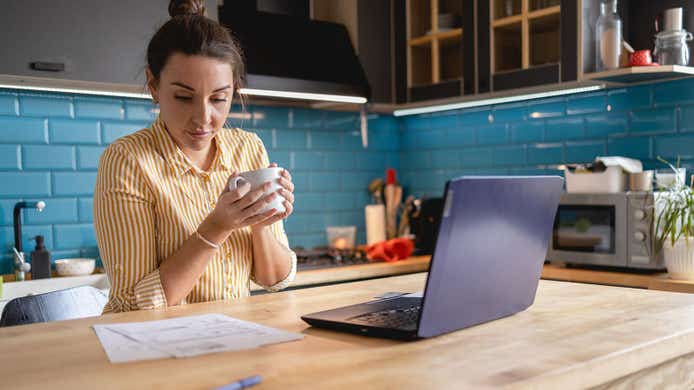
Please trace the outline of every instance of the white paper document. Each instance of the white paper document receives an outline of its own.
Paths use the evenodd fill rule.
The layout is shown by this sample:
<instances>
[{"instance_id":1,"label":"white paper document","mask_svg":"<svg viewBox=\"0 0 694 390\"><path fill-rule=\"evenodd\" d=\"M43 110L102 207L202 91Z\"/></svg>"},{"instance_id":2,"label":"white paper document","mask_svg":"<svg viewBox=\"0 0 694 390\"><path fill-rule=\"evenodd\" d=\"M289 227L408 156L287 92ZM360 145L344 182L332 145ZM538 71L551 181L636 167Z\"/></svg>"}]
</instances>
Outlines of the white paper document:
<instances>
[{"instance_id":1,"label":"white paper document","mask_svg":"<svg viewBox=\"0 0 694 390\"><path fill-rule=\"evenodd\" d=\"M93 327L110 361L114 363L174 357L178 358L195 356L203 354L256 348L265 345L302 339L303 335L240 320L221 314L207 314L195 316L182 317L156 321L94 325Z\"/></svg>"}]
</instances>

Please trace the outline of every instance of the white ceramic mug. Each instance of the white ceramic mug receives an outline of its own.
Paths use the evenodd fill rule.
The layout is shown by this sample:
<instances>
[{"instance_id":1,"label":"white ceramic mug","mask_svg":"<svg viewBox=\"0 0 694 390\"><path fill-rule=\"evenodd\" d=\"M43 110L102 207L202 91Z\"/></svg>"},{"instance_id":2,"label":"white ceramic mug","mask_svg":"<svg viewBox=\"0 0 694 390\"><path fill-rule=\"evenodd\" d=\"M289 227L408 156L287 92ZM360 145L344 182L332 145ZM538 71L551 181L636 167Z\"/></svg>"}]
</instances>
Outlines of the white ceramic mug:
<instances>
[{"instance_id":1,"label":"white ceramic mug","mask_svg":"<svg viewBox=\"0 0 694 390\"><path fill-rule=\"evenodd\" d=\"M272 182L270 189L265 192L265 196L275 192L282 187L279 182L283 168L277 167L270 167L241 173L237 176L229 178L227 185L230 190L233 190L247 183L251 185L251 190L255 190L267 182ZM283 203L285 199L278 192L276 198L263 209L259 213L265 212L273 208L275 208L279 213L283 213L285 210Z\"/></svg>"}]
</instances>

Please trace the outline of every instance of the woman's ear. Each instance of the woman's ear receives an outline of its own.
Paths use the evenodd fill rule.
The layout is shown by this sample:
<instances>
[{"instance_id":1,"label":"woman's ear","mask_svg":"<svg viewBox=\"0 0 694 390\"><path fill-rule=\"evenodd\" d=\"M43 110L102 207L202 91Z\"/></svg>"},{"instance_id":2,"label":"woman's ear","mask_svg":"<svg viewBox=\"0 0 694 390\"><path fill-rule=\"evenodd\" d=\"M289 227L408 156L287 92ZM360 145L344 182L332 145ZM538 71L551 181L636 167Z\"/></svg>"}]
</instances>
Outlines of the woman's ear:
<instances>
[{"instance_id":1,"label":"woman's ear","mask_svg":"<svg viewBox=\"0 0 694 390\"><path fill-rule=\"evenodd\" d=\"M147 85L147 86L155 104L159 102L158 91L158 85L157 81L148 66L146 69Z\"/></svg>"}]
</instances>

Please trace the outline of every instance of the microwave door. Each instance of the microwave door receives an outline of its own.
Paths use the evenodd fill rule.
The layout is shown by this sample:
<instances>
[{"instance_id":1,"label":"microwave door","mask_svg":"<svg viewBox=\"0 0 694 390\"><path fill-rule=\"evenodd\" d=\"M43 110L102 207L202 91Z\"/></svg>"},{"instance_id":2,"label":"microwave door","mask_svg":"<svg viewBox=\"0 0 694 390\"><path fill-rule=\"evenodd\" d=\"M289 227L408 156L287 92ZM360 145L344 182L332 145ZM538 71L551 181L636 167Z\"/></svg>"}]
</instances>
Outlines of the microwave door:
<instances>
[{"instance_id":1,"label":"microwave door","mask_svg":"<svg viewBox=\"0 0 694 390\"><path fill-rule=\"evenodd\" d=\"M626 224L625 220L626 202L618 198L601 201L594 199L587 201L570 201L562 202L557 211L548 256L549 261L559 261L568 263L619 266L626 266L626 244L625 240Z\"/></svg>"}]
</instances>

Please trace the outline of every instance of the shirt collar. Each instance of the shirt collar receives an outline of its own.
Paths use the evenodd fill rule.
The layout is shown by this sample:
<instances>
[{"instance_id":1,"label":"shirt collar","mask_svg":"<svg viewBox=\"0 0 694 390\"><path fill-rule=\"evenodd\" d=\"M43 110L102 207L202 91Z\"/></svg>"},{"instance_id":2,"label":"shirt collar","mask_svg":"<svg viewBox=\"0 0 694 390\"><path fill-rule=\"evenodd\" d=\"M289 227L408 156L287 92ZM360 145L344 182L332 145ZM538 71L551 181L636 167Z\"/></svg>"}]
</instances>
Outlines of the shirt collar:
<instances>
[{"instance_id":1,"label":"shirt collar","mask_svg":"<svg viewBox=\"0 0 694 390\"><path fill-rule=\"evenodd\" d=\"M164 122L159 114L151 126L155 137L156 146L172 168L179 176L191 170L200 171L181 150L175 142L168 131ZM216 134L213 140L216 144L216 154L210 170L215 170L219 164L226 169L230 169L231 165L229 160L230 152L226 150L221 138L220 134L223 129Z\"/></svg>"},{"instance_id":2,"label":"shirt collar","mask_svg":"<svg viewBox=\"0 0 694 390\"><path fill-rule=\"evenodd\" d=\"M216 144L216 149L217 153L216 160L224 169L228 170L232 168L231 160L232 154L230 150L228 150L229 145L223 141L223 132L230 131L223 127L214 137L214 141Z\"/></svg>"}]
</instances>

